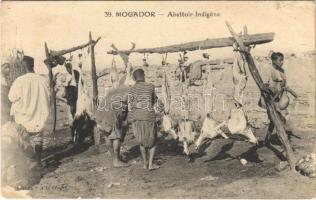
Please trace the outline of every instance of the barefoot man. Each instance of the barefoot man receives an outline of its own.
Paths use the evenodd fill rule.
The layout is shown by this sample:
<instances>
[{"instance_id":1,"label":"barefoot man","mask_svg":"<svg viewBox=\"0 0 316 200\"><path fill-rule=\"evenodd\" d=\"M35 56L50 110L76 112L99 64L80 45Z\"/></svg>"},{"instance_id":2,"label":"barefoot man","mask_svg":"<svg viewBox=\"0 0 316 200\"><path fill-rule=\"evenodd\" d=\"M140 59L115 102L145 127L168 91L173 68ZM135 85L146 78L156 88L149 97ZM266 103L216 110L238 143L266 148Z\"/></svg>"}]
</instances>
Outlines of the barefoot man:
<instances>
[{"instance_id":1,"label":"barefoot man","mask_svg":"<svg viewBox=\"0 0 316 200\"><path fill-rule=\"evenodd\" d=\"M95 115L97 126L94 131L95 131L95 145L99 145L100 141L99 139L101 134L106 135L106 139L112 158L113 167L125 167L130 166L122 160L121 155L120 148L121 150L121 144L124 140L125 135L126 131L126 127L124 127L124 123L127 117L127 98L129 87L123 85L119 85L119 81L115 80L113 86L108 92L105 98L99 97L98 101L98 106Z\"/></svg>"},{"instance_id":2,"label":"barefoot man","mask_svg":"<svg viewBox=\"0 0 316 200\"><path fill-rule=\"evenodd\" d=\"M144 164L144 168L151 170L158 169L159 167L153 164L153 160L155 152L156 147L157 131L157 127L155 117L154 105L156 98L154 85L149 83L145 83L145 75L143 69L138 69L133 72L133 77L136 82L136 84L130 88L128 96L128 106L129 108L128 121L132 123L133 132L140 146L140 150L141 154Z\"/></svg>"},{"instance_id":3,"label":"barefoot man","mask_svg":"<svg viewBox=\"0 0 316 200\"><path fill-rule=\"evenodd\" d=\"M277 112L280 118L284 124L286 129L288 133L292 131L290 126L286 123L289 115L287 108L289 105L289 100L288 93L292 94L297 99L297 94L287 86L287 80L284 68L282 68L284 61L284 55L279 52L273 52L271 55L272 66L270 66L268 73L268 77L264 77L267 79L265 85L267 90L273 95L274 101L276 105ZM265 140L266 144L268 145L270 144L270 140L275 128L273 123L270 122ZM261 98L258 105L265 108L264 102Z\"/></svg>"}]
</instances>

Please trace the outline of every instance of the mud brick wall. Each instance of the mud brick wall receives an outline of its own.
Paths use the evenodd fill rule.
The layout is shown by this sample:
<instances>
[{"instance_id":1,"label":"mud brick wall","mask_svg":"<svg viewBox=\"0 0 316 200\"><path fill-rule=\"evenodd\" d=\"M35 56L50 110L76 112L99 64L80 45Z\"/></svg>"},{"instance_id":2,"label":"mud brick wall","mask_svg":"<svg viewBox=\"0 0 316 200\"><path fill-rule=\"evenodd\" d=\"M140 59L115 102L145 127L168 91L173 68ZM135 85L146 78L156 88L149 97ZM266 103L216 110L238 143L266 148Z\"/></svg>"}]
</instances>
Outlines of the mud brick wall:
<instances>
[{"instance_id":1,"label":"mud brick wall","mask_svg":"<svg viewBox=\"0 0 316 200\"><path fill-rule=\"evenodd\" d=\"M232 79L232 59L227 59L223 60L218 60L217 64L202 66L202 77L200 81L201 86L190 86L188 90L188 95L189 101L188 106L190 118L194 120L203 119L206 113L212 111L214 118L220 121L228 118L229 111L233 106L233 93L234 89ZM291 103L289 107L291 125L298 129L315 129L315 71L314 67L315 61L315 52L309 52L300 54L291 54L285 55L285 61L284 66L287 76L288 84L293 90L297 92L300 97L296 102L291 97ZM166 73L168 78L171 94L172 103L171 106L171 115L175 118L179 118L183 104L180 97L182 87L175 73L178 64L171 64L164 66L150 65L144 68L146 76L146 81L152 83L156 86L157 97L161 97L161 86L163 78L163 74ZM256 128L263 128L269 123L265 110L260 108L257 104L260 96L259 91L249 71L246 71L249 77L244 94L244 107L248 117L249 123ZM256 64L262 76L266 75L270 62L268 57L254 57ZM99 95L104 95L111 84L109 75L106 75L98 80ZM214 85L213 89L209 86L203 87L203 83L206 79L209 72L212 73L211 78ZM84 74L85 79L89 87L91 87L90 72Z\"/></svg>"}]
</instances>

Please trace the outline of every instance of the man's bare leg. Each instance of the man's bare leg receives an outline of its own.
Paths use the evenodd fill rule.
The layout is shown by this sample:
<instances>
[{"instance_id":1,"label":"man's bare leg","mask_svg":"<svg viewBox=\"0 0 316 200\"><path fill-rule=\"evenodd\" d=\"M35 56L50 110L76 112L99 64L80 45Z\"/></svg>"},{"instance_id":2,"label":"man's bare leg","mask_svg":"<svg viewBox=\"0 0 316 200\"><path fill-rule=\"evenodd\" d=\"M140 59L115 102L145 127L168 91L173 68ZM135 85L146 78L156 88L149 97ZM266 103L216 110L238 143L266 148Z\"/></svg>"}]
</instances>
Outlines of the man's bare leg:
<instances>
[{"instance_id":1,"label":"man's bare leg","mask_svg":"<svg viewBox=\"0 0 316 200\"><path fill-rule=\"evenodd\" d=\"M153 165L153 160L156 148L156 146L153 146L153 147L149 149L149 163L148 167L150 171L151 170L159 169L159 166L158 166L154 164Z\"/></svg>"},{"instance_id":2,"label":"man's bare leg","mask_svg":"<svg viewBox=\"0 0 316 200\"><path fill-rule=\"evenodd\" d=\"M143 167L144 169L148 169L147 153L147 152L144 146L142 145L140 145L140 150L143 161Z\"/></svg>"},{"instance_id":3,"label":"man's bare leg","mask_svg":"<svg viewBox=\"0 0 316 200\"><path fill-rule=\"evenodd\" d=\"M125 163L120 160L120 151L121 143L119 139L114 139L116 140L112 140L113 152L112 156L113 158L113 166L116 167L125 167L129 166L129 165Z\"/></svg>"}]
</instances>

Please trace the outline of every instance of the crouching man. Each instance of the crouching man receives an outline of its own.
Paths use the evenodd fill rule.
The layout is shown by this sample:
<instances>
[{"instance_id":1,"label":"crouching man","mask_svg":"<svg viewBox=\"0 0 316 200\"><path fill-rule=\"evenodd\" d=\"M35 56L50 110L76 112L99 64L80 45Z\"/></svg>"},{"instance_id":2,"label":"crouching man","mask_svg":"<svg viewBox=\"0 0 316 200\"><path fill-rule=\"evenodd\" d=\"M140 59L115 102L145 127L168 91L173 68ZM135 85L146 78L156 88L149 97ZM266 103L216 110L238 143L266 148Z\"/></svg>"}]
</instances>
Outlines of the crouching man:
<instances>
[{"instance_id":1,"label":"crouching man","mask_svg":"<svg viewBox=\"0 0 316 200\"><path fill-rule=\"evenodd\" d=\"M12 103L11 110L10 114L13 116L15 121L18 125L18 129L23 138L29 141L33 148L35 158L40 167L41 165L41 156L43 148L43 130L50 111L49 107L50 103L49 89L49 85L48 80L44 77L38 74L34 74L34 59L28 56L24 56L22 60L22 66L26 68L27 73L17 78L13 83L10 89L8 97Z\"/></svg>"},{"instance_id":2,"label":"crouching man","mask_svg":"<svg viewBox=\"0 0 316 200\"><path fill-rule=\"evenodd\" d=\"M133 72L133 77L136 82L136 84L130 88L128 95L128 108L129 112L128 117L128 121L132 123L133 132L140 146L140 151L144 164L143 168L151 170L157 169L160 167L153 164L153 160L155 152L156 146L157 132L157 128L155 115L154 104L156 100L155 89L154 85L149 83L145 83L145 75L143 69L138 69Z\"/></svg>"},{"instance_id":3,"label":"crouching man","mask_svg":"<svg viewBox=\"0 0 316 200\"><path fill-rule=\"evenodd\" d=\"M95 128L94 133L95 145L100 145L100 135L106 135L106 141L113 160L113 167L126 167L130 165L122 161L120 153L121 146L121 142L123 142L126 131L125 125L124 127L124 122L126 122L127 114L127 101L128 87L123 85L118 86L113 88L107 93L106 99L99 98L99 103L95 115L97 125Z\"/></svg>"}]
</instances>

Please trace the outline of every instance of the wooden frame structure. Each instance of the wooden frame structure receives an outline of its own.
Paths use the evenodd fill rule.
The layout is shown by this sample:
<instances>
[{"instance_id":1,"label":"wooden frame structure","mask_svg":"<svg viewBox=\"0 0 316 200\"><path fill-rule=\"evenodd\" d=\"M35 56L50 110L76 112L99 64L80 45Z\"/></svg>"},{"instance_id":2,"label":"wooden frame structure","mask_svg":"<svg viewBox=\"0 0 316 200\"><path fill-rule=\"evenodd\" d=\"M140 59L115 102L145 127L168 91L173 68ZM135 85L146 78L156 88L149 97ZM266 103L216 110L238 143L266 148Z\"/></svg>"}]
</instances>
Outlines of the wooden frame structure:
<instances>
[{"instance_id":1,"label":"wooden frame structure","mask_svg":"<svg viewBox=\"0 0 316 200\"><path fill-rule=\"evenodd\" d=\"M237 43L241 51L244 55L248 64L251 74L260 90L263 97L267 106L267 111L273 124L275 125L278 135L281 140L286 152L288 161L292 170L294 170L295 166L294 162L293 153L291 146L287 137L283 123L278 115L272 96L264 91L264 85L261 77L248 48L250 45L254 45L266 43L273 41L275 33L248 34L246 25L243 28L244 35L236 34L227 21L226 24L232 36L232 37L221 38L213 39L205 39L207 40L179 44L162 47L137 49L133 48L129 50L118 50L117 48L113 48L114 50L106 52L107 54L118 55L123 55L128 57L131 53L157 53L161 54L166 53L182 52L207 49L233 46L234 43Z\"/></svg>"},{"instance_id":2,"label":"wooden frame structure","mask_svg":"<svg viewBox=\"0 0 316 200\"><path fill-rule=\"evenodd\" d=\"M247 30L247 26L244 27L244 35L236 34L228 22L225 22L232 36L231 37L212 39L208 39L201 41L192 42L162 47L153 48L135 49L135 43L130 50L118 50L113 44L112 46L113 50L106 53L109 54L121 56L126 66L127 66L128 58L131 53L158 53L160 54L165 53L182 52L207 49L233 46L234 43L237 43L241 52L245 57L249 67L251 74L260 90L265 102L270 120L275 125L277 133L286 151L288 161L292 170L296 169L295 168L293 152L285 131L284 125L278 114L271 94L265 91L264 84L257 68L248 48L251 45L267 43L273 41L275 33L265 33L248 35ZM108 73L106 70L96 75L94 48L100 38L100 36L95 42L92 38L91 31L89 34L89 42L85 44L65 50L55 51L49 51L46 42L45 44L46 60L52 60L57 56L61 56L68 53L90 46L91 50L91 75L93 87L93 104L95 109L98 94L97 79ZM54 67L49 64L51 62L45 62L49 71L49 75L51 92L51 96L53 104L53 108L54 123L53 132L55 132L56 122L56 98L54 89L54 85L52 69Z\"/></svg>"},{"instance_id":3,"label":"wooden frame structure","mask_svg":"<svg viewBox=\"0 0 316 200\"><path fill-rule=\"evenodd\" d=\"M100 37L95 40L92 39L92 36L90 31L89 34L89 42L86 43L78 46L72 47L68 49L58 50L60 51L49 50L46 41L44 45L45 49L46 59L44 62L45 63L47 67L49 72L48 71L50 89L51 99L51 103L53 107L52 113L53 115L53 135L55 134L56 128L57 115L56 113L57 109L56 104L56 94L54 88L54 84L52 68L55 67L52 63L57 58L68 53L70 53L86 47L90 47L91 53L91 73L93 88L93 104L95 109L98 92L97 81L97 79L95 61L94 48L97 43L101 38Z\"/></svg>"}]
</instances>

